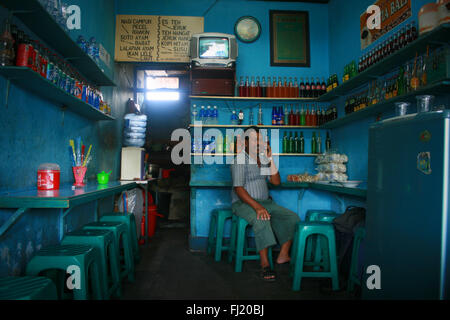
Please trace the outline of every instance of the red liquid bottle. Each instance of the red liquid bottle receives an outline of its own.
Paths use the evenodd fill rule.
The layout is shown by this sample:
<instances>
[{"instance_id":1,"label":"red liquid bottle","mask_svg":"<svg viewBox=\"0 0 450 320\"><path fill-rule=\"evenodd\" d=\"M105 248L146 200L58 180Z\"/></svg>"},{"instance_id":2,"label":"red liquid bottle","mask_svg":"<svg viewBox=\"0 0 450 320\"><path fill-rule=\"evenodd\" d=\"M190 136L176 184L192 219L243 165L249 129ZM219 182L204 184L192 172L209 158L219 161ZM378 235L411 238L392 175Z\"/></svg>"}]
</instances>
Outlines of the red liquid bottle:
<instances>
[{"instance_id":1,"label":"red liquid bottle","mask_svg":"<svg viewBox=\"0 0 450 320\"><path fill-rule=\"evenodd\" d=\"M274 77L273 80L272 96L273 97L278 97L278 85L276 77Z\"/></svg>"},{"instance_id":2,"label":"red liquid bottle","mask_svg":"<svg viewBox=\"0 0 450 320\"><path fill-rule=\"evenodd\" d=\"M280 95L284 98L289 97L289 89L287 81L287 79L285 76L284 79L282 89L282 95Z\"/></svg>"},{"instance_id":3,"label":"red liquid bottle","mask_svg":"<svg viewBox=\"0 0 450 320\"><path fill-rule=\"evenodd\" d=\"M254 79L254 77L251 78L250 91L250 97L256 97L256 85Z\"/></svg>"},{"instance_id":4,"label":"red liquid bottle","mask_svg":"<svg viewBox=\"0 0 450 320\"><path fill-rule=\"evenodd\" d=\"M300 125L300 115L298 106L297 104L295 115L295 122L294 122L296 126Z\"/></svg>"},{"instance_id":5,"label":"red liquid bottle","mask_svg":"<svg viewBox=\"0 0 450 320\"><path fill-rule=\"evenodd\" d=\"M245 85L244 83L243 76L240 77L239 90L239 96L241 97L245 97Z\"/></svg>"},{"instance_id":6,"label":"red liquid bottle","mask_svg":"<svg viewBox=\"0 0 450 320\"><path fill-rule=\"evenodd\" d=\"M295 117L293 112L293 108L291 104L291 110L289 116L289 125L295 125Z\"/></svg>"},{"instance_id":7,"label":"red liquid bottle","mask_svg":"<svg viewBox=\"0 0 450 320\"><path fill-rule=\"evenodd\" d=\"M266 97L272 97L273 93L272 92L273 89L272 84L271 77L268 77L267 87L266 92Z\"/></svg>"},{"instance_id":8,"label":"red liquid bottle","mask_svg":"<svg viewBox=\"0 0 450 320\"><path fill-rule=\"evenodd\" d=\"M258 76L256 79L256 95L254 96L259 97L263 96L262 95L261 92L262 94L262 90L260 80Z\"/></svg>"},{"instance_id":9,"label":"red liquid bottle","mask_svg":"<svg viewBox=\"0 0 450 320\"><path fill-rule=\"evenodd\" d=\"M250 97L250 88L248 76L246 78L244 89L244 97Z\"/></svg>"},{"instance_id":10,"label":"red liquid bottle","mask_svg":"<svg viewBox=\"0 0 450 320\"><path fill-rule=\"evenodd\" d=\"M297 78L294 78L294 92L293 97L298 98L299 96L299 87L298 83Z\"/></svg>"},{"instance_id":11,"label":"red liquid bottle","mask_svg":"<svg viewBox=\"0 0 450 320\"><path fill-rule=\"evenodd\" d=\"M283 84L282 79L280 76L278 79L278 83L276 91L276 97L282 97L283 95Z\"/></svg>"}]
</instances>

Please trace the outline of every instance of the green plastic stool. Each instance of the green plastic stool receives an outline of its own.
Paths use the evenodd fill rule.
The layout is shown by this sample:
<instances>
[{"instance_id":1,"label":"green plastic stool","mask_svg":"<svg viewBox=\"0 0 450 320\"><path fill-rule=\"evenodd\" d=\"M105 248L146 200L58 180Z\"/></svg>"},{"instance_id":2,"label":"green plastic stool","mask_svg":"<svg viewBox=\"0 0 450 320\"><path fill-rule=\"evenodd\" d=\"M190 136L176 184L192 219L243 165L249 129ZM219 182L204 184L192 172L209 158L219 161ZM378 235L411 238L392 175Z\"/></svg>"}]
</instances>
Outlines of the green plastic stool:
<instances>
[{"instance_id":1,"label":"green plastic stool","mask_svg":"<svg viewBox=\"0 0 450 320\"><path fill-rule=\"evenodd\" d=\"M231 219L232 217L232 209L214 209L211 215L210 226L208 240L208 244L207 253L210 254L214 248L215 254L215 261L217 262L221 261L222 251L228 251L230 247L223 245L223 240L224 228L226 220Z\"/></svg>"},{"instance_id":2,"label":"green plastic stool","mask_svg":"<svg viewBox=\"0 0 450 320\"><path fill-rule=\"evenodd\" d=\"M50 278L44 277L25 276L21 277L9 276L11 277L0 278L0 300L57 300L58 298L56 287Z\"/></svg>"},{"instance_id":3,"label":"green plastic stool","mask_svg":"<svg viewBox=\"0 0 450 320\"><path fill-rule=\"evenodd\" d=\"M354 236L352 254L350 269L348 281L347 286L347 291L352 292L355 284L361 285L361 281L358 275L358 269L359 251L360 245L366 234L365 228L359 226L355 232Z\"/></svg>"},{"instance_id":4,"label":"green plastic stool","mask_svg":"<svg viewBox=\"0 0 450 320\"><path fill-rule=\"evenodd\" d=\"M128 227L130 231L130 236L135 262L140 262L140 256L136 226L135 217L133 213L115 212L107 213L103 215L100 219L100 221L113 221L124 222Z\"/></svg>"},{"instance_id":5,"label":"green plastic stool","mask_svg":"<svg viewBox=\"0 0 450 320\"><path fill-rule=\"evenodd\" d=\"M116 245L117 253L120 263L121 267L124 266L120 273L122 278L127 277L130 282L135 282L134 271L134 259L131 246L129 229L125 223L121 222L114 222L104 221L102 222L94 222L84 225L83 228L85 230L109 230L113 232ZM121 241L122 241L123 248L124 252L122 257L120 247ZM123 265L122 263L122 259L123 257Z\"/></svg>"},{"instance_id":6,"label":"green plastic stool","mask_svg":"<svg viewBox=\"0 0 450 320\"><path fill-rule=\"evenodd\" d=\"M293 256L291 262L291 267L293 270L293 283L292 290L299 291L301 286L301 280L306 277L327 278L332 278L332 290L339 290L335 237L334 227L330 223L322 222L299 222L296 227L296 232L294 237L293 252ZM312 262L312 263L305 261L305 255L307 238L312 235L319 235L324 237L322 245L328 246L328 257L325 257L324 262L319 264L325 269L323 271L307 272L303 270L304 266L317 266L317 262Z\"/></svg>"},{"instance_id":7,"label":"green plastic stool","mask_svg":"<svg viewBox=\"0 0 450 320\"><path fill-rule=\"evenodd\" d=\"M26 269L26 274L30 276L37 276L43 271L51 269L56 269L63 270L65 274L69 267L74 265L80 267L80 289L73 288L74 300L88 300L90 295L88 291L89 279L92 279L93 298L99 300L103 300L103 293L101 285L99 263L100 259L100 255L97 249L87 245L56 245L43 248L28 262ZM65 286L64 280L63 283L58 283L57 285Z\"/></svg>"},{"instance_id":8,"label":"green plastic stool","mask_svg":"<svg viewBox=\"0 0 450 320\"><path fill-rule=\"evenodd\" d=\"M327 210L308 210L306 214L306 222L318 222L316 221L325 222L331 222L339 215L335 211ZM312 235L307 239L306 256L306 261L311 261L314 259L320 259L321 247L316 235ZM317 270L317 266L315 269Z\"/></svg>"},{"instance_id":9,"label":"green plastic stool","mask_svg":"<svg viewBox=\"0 0 450 320\"><path fill-rule=\"evenodd\" d=\"M113 233L108 230L85 230L81 229L66 234L60 244L85 244L97 248L101 255L100 264L103 293L105 298L110 298L114 293L116 297L121 297L121 292L120 269L119 260L117 256L117 251Z\"/></svg>"},{"instance_id":10,"label":"green plastic stool","mask_svg":"<svg viewBox=\"0 0 450 320\"><path fill-rule=\"evenodd\" d=\"M256 249L247 247L247 242L246 231L249 226L248 222L244 219L238 216L233 214L232 217L232 225L231 232L230 247L228 255L228 261L230 264L235 256L235 272L242 272L243 262L249 260L260 260L260 255L257 253L252 255L248 253L251 251L256 251ZM273 271L272 250L272 246L268 250L268 258L270 266Z\"/></svg>"}]
</instances>

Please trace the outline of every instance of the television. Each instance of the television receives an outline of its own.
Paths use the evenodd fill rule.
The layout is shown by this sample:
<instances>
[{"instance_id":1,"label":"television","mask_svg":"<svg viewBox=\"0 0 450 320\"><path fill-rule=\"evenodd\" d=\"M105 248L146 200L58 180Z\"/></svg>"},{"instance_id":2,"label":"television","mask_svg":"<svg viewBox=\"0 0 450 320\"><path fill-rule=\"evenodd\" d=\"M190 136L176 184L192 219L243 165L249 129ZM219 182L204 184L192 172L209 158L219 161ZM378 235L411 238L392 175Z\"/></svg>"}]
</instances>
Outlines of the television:
<instances>
[{"instance_id":1,"label":"television","mask_svg":"<svg viewBox=\"0 0 450 320\"><path fill-rule=\"evenodd\" d=\"M190 43L190 54L191 65L199 67L222 67L227 68L234 67L238 56L238 48L236 38L234 35L221 33L201 33L197 34L193 34Z\"/></svg>"}]
</instances>

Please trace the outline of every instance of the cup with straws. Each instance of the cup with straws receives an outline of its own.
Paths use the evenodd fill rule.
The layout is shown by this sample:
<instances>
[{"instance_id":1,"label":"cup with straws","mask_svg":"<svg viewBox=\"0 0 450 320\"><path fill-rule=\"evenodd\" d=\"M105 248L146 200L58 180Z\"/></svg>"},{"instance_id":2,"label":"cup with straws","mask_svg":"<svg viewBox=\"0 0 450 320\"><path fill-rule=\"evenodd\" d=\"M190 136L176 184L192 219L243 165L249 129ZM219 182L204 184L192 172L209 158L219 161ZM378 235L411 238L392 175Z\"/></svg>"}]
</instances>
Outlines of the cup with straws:
<instances>
[{"instance_id":1,"label":"cup with straws","mask_svg":"<svg viewBox=\"0 0 450 320\"><path fill-rule=\"evenodd\" d=\"M91 153L92 145L90 145L87 153L85 156L85 146L86 145L82 144L81 137L77 137L75 141L72 138L70 141L69 153L72 163L72 167L75 180L74 187L82 187L86 185L83 183L88 165L91 159Z\"/></svg>"}]
</instances>

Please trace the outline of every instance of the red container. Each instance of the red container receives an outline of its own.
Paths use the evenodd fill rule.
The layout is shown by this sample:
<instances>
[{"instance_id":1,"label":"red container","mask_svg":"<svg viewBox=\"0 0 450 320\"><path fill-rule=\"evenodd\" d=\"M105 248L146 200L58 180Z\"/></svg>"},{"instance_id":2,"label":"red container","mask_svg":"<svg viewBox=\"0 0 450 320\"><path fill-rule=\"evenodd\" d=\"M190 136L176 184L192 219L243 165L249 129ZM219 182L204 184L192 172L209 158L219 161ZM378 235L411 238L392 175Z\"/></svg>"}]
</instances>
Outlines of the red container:
<instances>
[{"instance_id":1,"label":"red container","mask_svg":"<svg viewBox=\"0 0 450 320\"><path fill-rule=\"evenodd\" d=\"M59 190L60 180L60 169L59 165L50 163L46 163L39 166L38 170L37 179L37 186L38 190Z\"/></svg>"},{"instance_id":2,"label":"red container","mask_svg":"<svg viewBox=\"0 0 450 320\"><path fill-rule=\"evenodd\" d=\"M16 60L16 66L20 66L27 67L29 66L29 60L31 56L31 50L33 50L34 51L33 47L29 44L25 43L22 43L18 46L18 50Z\"/></svg>"}]
</instances>

